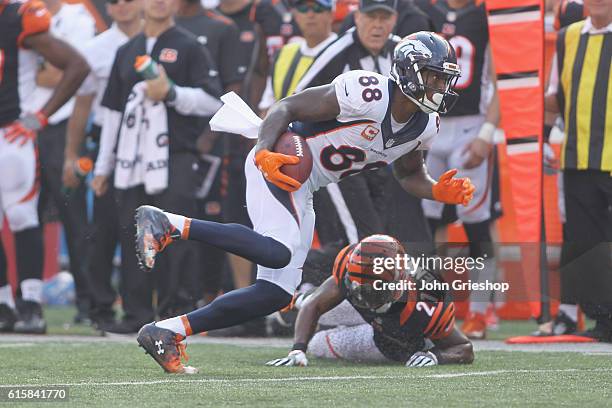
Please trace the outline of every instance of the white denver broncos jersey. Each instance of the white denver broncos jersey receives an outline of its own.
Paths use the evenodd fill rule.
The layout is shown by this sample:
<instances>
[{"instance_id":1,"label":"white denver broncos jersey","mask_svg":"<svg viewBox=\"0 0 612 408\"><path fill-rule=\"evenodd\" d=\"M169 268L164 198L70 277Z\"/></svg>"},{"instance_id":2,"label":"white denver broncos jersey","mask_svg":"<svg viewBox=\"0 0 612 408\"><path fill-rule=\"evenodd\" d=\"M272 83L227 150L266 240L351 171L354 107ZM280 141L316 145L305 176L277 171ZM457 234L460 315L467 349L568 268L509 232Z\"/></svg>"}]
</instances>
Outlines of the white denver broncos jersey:
<instances>
[{"instance_id":1,"label":"white denver broncos jersey","mask_svg":"<svg viewBox=\"0 0 612 408\"><path fill-rule=\"evenodd\" d=\"M322 122L295 122L291 124L291 130L305 138L311 150L314 162L310 179L316 189L360 172L384 167L400 157L415 150L428 150L439 128L439 117L437 113L428 114L421 111L416 112L408 122L402 125L392 125L391 110L391 102L394 92L401 92L389 77L360 69L339 75L333 82L341 113L334 120Z\"/></svg>"}]
</instances>

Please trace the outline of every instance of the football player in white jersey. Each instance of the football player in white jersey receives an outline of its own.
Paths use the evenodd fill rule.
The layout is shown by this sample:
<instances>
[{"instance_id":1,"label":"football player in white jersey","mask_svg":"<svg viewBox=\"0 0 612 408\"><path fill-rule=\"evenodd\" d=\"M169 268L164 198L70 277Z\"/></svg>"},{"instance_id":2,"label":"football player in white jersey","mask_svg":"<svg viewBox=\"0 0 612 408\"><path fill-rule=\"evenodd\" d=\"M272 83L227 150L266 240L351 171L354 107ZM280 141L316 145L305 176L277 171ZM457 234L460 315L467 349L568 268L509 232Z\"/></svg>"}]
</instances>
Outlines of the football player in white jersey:
<instances>
[{"instance_id":1,"label":"football player in white jersey","mask_svg":"<svg viewBox=\"0 0 612 408\"><path fill-rule=\"evenodd\" d=\"M183 352L182 340L189 335L230 326L272 313L290 304L294 293L301 280L301 270L312 241L315 217L312 205L312 195L318 188L365 170L382 167L394 162L394 172L400 183L407 191L418 197L438 200L446 203L467 205L474 195L474 187L468 179L453 179L456 169L446 173L436 182L429 177L424 164L422 151L427 149L438 130L439 122L438 112L446 112L452 107L458 95L451 90L460 75L453 48L439 35L428 32L418 32L407 37L399 43L394 51L391 78L366 71L353 71L342 74L330 84L309 89L284 99L273 105L259 130L258 142L244 163L247 182L247 207L254 229L234 224L223 224L187 218L151 207L140 207L137 211L137 251L143 266L152 268L156 254L176 239L190 239L207 243L250 260L258 265L257 281L251 286L224 294L208 305L191 313L143 326L137 340L166 372L191 373L195 369L183 365L180 358ZM272 148L280 135L289 128L305 138L313 155L313 167L309 178L302 184L280 172L280 167L285 164L296 164L300 158L273 152Z\"/></svg>"}]
</instances>

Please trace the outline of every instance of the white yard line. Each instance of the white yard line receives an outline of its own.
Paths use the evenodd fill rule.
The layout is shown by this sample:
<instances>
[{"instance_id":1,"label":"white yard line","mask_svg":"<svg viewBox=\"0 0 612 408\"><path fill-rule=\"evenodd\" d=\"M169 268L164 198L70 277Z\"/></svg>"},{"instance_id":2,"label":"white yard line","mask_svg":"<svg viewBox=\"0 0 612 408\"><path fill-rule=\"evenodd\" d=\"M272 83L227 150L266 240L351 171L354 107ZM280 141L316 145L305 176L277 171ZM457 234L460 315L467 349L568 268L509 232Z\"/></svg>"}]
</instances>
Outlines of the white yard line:
<instances>
[{"instance_id":1,"label":"white yard line","mask_svg":"<svg viewBox=\"0 0 612 408\"><path fill-rule=\"evenodd\" d=\"M570 352L587 354L594 353L612 356L612 343L574 343L542 344L507 344L503 341L493 340L473 341L475 351L504 351L539 352ZM41 345L58 344L84 345L89 344L127 344L136 345L136 335L112 335L105 337L69 335L22 335L8 334L0 336L0 348L11 347L15 344L32 346L32 343ZM243 347L277 347L286 349L290 347L293 341L289 338L231 338L200 336L192 336L187 339L187 344L212 344L231 345Z\"/></svg>"},{"instance_id":2,"label":"white yard line","mask_svg":"<svg viewBox=\"0 0 612 408\"><path fill-rule=\"evenodd\" d=\"M612 372L612 368L577 369L570 368L566 369L545 369L523 370L508 370L470 371L459 373L446 373L418 375L418 369L412 369L408 371L412 374L401 378L399 375L387 376L309 376L274 378L247 378L225 379L204 378L202 379L174 379L177 378L189 378L184 376L163 380L139 381L109 382L88 382L45 384L24 384L0 385L0 388L9 388L35 386L40 387L97 387L130 386L169 384L204 384L208 383L227 384L232 385L246 383L266 383L316 381L343 381L366 380L397 380L403 378L407 380L436 378L437 379L514 374L579 372L583 373L592 372Z\"/></svg>"}]
</instances>

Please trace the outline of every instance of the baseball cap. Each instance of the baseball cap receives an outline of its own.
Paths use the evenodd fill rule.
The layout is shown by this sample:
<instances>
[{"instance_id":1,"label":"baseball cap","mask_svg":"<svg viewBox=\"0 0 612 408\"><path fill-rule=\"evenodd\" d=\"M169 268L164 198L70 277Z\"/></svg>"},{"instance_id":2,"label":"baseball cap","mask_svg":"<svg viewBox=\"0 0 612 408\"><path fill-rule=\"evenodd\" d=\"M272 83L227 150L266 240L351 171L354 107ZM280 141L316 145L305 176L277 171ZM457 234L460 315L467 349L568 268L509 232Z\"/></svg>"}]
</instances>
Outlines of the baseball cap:
<instances>
[{"instance_id":1,"label":"baseball cap","mask_svg":"<svg viewBox=\"0 0 612 408\"><path fill-rule=\"evenodd\" d=\"M335 0L291 0L289 3L291 7L294 7L301 4L306 3L309 1L319 4L319 5L328 9L333 9L335 4Z\"/></svg>"},{"instance_id":2,"label":"baseball cap","mask_svg":"<svg viewBox=\"0 0 612 408\"><path fill-rule=\"evenodd\" d=\"M359 11L364 12L368 12L373 11L379 9L383 9L395 13L397 12L397 0L360 0L359 5Z\"/></svg>"}]
</instances>

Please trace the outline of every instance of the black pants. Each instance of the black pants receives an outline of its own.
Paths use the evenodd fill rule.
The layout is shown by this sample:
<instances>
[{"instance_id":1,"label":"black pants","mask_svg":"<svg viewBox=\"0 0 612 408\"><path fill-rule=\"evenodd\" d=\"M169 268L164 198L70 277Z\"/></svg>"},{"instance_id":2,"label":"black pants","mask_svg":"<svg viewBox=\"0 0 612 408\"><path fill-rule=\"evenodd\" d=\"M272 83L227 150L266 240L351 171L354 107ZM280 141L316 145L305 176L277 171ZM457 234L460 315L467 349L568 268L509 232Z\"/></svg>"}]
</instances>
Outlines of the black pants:
<instances>
[{"instance_id":1,"label":"black pants","mask_svg":"<svg viewBox=\"0 0 612 408\"><path fill-rule=\"evenodd\" d=\"M565 300L576 299L589 317L596 319L604 318L610 319L612 315L612 178L609 173L589 170L581 171L567 169L564 173L564 182L566 213L567 220L565 226L564 247L567 251L561 270L564 288L573 288L573 296L564 295Z\"/></svg>"},{"instance_id":2,"label":"black pants","mask_svg":"<svg viewBox=\"0 0 612 408\"><path fill-rule=\"evenodd\" d=\"M49 125L38 134L39 157L41 170L41 190L39 202L39 214L41 214L48 201L52 200L59 212L59 217L64 229L70 261L70 271L74 277L77 301L77 307L84 312L89 309L90 295L89 285L86 275L87 256L90 239L85 195L87 186L83 183L68 195L64 194L62 177L63 173L64 154L67 120L55 125Z\"/></svg>"},{"instance_id":3,"label":"black pants","mask_svg":"<svg viewBox=\"0 0 612 408\"><path fill-rule=\"evenodd\" d=\"M169 163L168 188L161 193L149 196L141 185L127 190L115 190L119 207L120 241L122 256L122 276L121 291L126 321L139 324L150 322L155 316L152 300L153 287L157 286L158 312L160 316L169 316L169 311L177 308L177 299L181 287L192 287L198 282L192 282L196 274L193 269L198 268L198 243L183 241L172 244L156 257L155 267L152 272L144 272L138 266L134 248L135 227L134 216L136 208L142 205L154 205L167 211L191 217L197 217L197 208L195 194L197 183L197 175L198 161L196 155L191 153L171 153ZM189 299L195 304L196 299ZM155 275L156 281L152 280Z\"/></svg>"},{"instance_id":4,"label":"black pants","mask_svg":"<svg viewBox=\"0 0 612 408\"><path fill-rule=\"evenodd\" d=\"M108 191L102 196L94 196L93 207L93 221L91 227L91 236L90 261L88 267L88 275L91 291L91 317L95 320L105 320L114 318L112 307L117 295L111 283L113 267L113 261L117 245L119 244L119 223L117 206L112 179L112 173L109 177L110 182ZM100 128L94 125L90 136L95 143L99 143ZM96 150L94 160L97 156L97 148Z\"/></svg>"},{"instance_id":5,"label":"black pants","mask_svg":"<svg viewBox=\"0 0 612 408\"><path fill-rule=\"evenodd\" d=\"M117 295L111 284L111 280L113 268L113 260L116 248L119 242L119 223L118 212L111 175L111 186L104 196L94 197L93 208L92 242L88 272L88 276L90 283L92 303L91 312L93 319L105 319L114 317L112 307Z\"/></svg>"}]
</instances>

